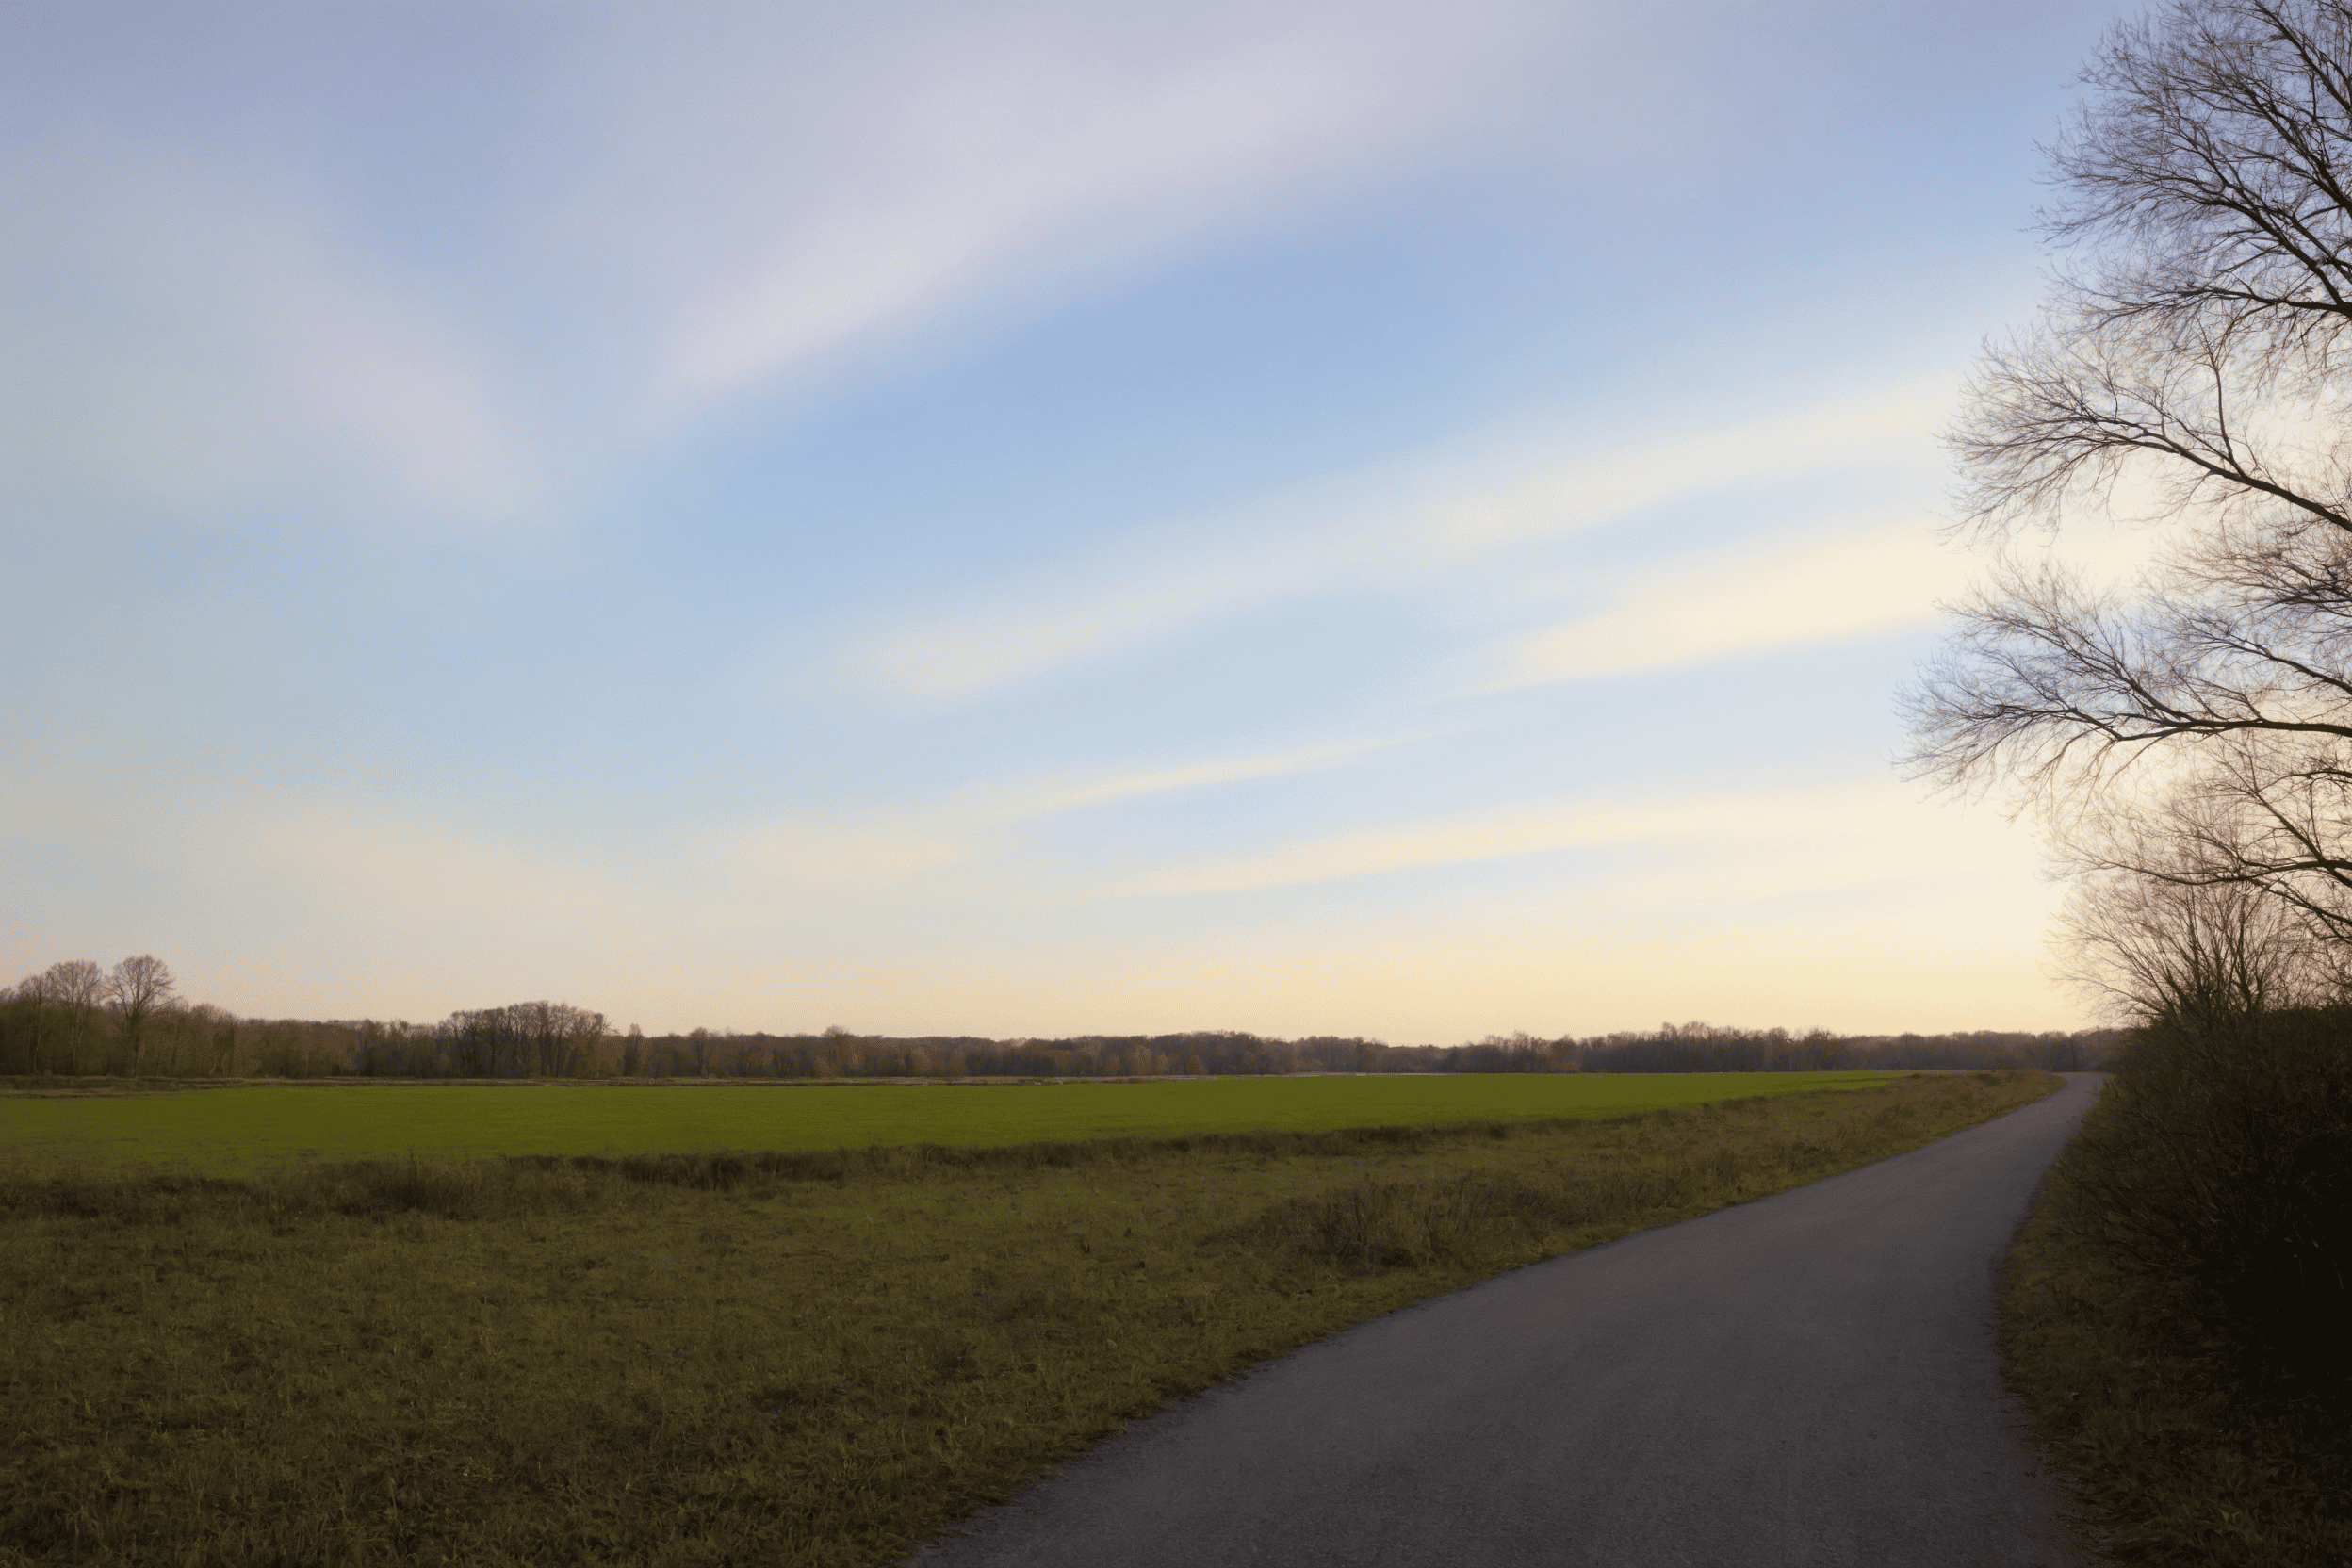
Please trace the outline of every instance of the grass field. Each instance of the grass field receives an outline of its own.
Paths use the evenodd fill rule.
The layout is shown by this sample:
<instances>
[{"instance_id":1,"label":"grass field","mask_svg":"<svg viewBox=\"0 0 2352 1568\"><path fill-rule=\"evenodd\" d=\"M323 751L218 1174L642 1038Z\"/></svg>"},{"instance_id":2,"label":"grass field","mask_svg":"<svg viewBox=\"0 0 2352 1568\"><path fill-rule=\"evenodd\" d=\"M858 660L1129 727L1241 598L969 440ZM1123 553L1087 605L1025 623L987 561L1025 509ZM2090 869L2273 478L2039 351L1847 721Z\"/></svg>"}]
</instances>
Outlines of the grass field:
<instances>
[{"instance_id":1,"label":"grass field","mask_svg":"<svg viewBox=\"0 0 2352 1568\"><path fill-rule=\"evenodd\" d=\"M1318 1336L1506 1268L1847 1170L2020 1106L2058 1086L2044 1074L1951 1074L1622 1115L1283 1132L1231 1132L1014 1145L423 1162L268 1164L239 1178L86 1167L80 1175L0 1175L0 1396L9 1446L0 1477L0 1563L246 1568L268 1563L875 1567L1140 1414ZM822 1101L861 1091L694 1091L679 1100ZM325 1089L328 1104L392 1102Z\"/></svg>"},{"instance_id":2,"label":"grass field","mask_svg":"<svg viewBox=\"0 0 2352 1568\"><path fill-rule=\"evenodd\" d=\"M22 1171L136 1162L230 1173L293 1159L416 1155L438 1162L506 1154L636 1153L864 1147L877 1144L1003 1145L1071 1138L1609 1116L1750 1096L1875 1087L1898 1076L1883 1072L1560 1075L1448 1074L1186 1079L1122 1083L801 1085L711 1083L257 1085L145 1094L0 1094L0 1145Z\"/></svg>"}]
</instances>

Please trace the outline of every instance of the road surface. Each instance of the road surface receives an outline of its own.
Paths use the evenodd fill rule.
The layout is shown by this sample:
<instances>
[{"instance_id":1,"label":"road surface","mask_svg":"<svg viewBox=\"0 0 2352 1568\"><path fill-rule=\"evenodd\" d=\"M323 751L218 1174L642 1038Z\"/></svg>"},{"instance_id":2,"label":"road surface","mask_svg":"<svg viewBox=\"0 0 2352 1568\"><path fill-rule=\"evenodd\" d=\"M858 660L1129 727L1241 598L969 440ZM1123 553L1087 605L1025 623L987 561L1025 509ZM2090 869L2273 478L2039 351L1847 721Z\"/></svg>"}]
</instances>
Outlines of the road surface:
<instances>
[{"instance_id":1,"label":"road surface","mask_svg":"<svg viewBox=\"0 0 2352 1568\"><path fill-rule=\"evenodd\" d=\"M915 1568L2075 1568L2051 1488L2019 1434L2000 1384L1992 1328L1996 1269L2047 1168L2099 1090L2097 1076L2078 1073L2050 1099L1903 1155L1780 1195L1530 1266L1341 1332L1147 1420L908 1560Z\"/></svg>"}]
</instances>

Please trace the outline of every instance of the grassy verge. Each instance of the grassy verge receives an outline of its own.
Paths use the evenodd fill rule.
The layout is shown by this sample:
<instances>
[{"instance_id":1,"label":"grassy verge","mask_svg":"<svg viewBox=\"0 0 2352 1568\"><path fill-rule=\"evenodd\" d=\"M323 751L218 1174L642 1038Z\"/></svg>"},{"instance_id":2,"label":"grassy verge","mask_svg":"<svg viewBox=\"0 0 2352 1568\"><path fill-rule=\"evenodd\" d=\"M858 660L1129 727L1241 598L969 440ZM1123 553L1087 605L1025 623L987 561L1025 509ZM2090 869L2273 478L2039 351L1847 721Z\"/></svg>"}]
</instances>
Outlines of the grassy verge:
<instances>
[{"instance_id":1,"label":"grassy verge","mask_svg":"<svg viewBox=\"0 0 2352 1568\"><path fill-rule=\"evenodd\" d=\"M2316 1380L2268 1397L2246 1364L2245 1331L2200 1301L2194 1275L2160 1250L2132 1243L2109 1189L2117 1172L2118 1106L2111 1091L2052 1172L2044 1196L2007 1261L2001 1325L2009 1381L2083 1507L2084 1520L2115 1561L2162 1568L2341 1568L2352 1560L2352 1399Z\"/></svg>"},{"instance_id":2,"label":"grassy verge","mask_svg":"<svg viewBox=\"0 0 2352 1568\"><path fill-rule=\"evenodd\" d=\"M1502 1269L1863 1165L2032 1102L2057 1085L2040 1073L1907 1078L1879 1089L1757 1099L1612 1119L1094 1140L1013 1147L514 1159L453 1167L367 1162L230 1178L109 1175L12 1179L0 1191L0 1379L7 1390L0 1563L878 1564L1143 1413L1321 1334Z\"/></svg>"}]
</instances>

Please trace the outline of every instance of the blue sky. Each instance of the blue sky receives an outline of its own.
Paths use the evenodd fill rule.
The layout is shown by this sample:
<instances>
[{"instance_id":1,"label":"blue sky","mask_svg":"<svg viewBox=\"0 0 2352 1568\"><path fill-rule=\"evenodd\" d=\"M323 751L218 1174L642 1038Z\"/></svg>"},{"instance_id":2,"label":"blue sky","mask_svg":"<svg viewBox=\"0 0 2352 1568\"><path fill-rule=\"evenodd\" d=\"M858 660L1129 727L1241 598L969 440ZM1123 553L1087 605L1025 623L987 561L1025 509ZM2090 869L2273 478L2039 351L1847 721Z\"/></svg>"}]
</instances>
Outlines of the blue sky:
<instances>
[{"instance_id":1,"label":"blue sky","mask_svg":"<svg viewBox=\"0 0 2352 1568\"><path fill-rule=\"evenodd\" d=\"M1949 482L1937 442L1980 339L2031 316L2047 261L2030 232L2038 157L2111 11L2074 4L1129 3L635 4L8 0L0 34L0 971L155 951L195 995L252 1015L411 1017L546 995L663 1027L1049 1035L1220 1027L1428 1040L1712 1021L1862 1029L2061 1026L2083 1021L2043 949L2052 898L2030 831L1898 779L1892 702L1973 563L1936 538Z\"/></svg>"}]
</instances>

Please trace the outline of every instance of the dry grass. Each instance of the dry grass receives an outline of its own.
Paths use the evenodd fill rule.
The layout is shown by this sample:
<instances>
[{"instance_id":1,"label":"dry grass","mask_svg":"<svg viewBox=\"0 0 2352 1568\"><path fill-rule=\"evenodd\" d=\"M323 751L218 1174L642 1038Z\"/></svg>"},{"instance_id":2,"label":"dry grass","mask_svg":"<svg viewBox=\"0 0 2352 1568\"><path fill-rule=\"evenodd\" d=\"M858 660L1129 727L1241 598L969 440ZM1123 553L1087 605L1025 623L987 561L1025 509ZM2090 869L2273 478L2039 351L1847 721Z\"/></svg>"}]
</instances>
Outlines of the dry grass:
<instances>
[{"instance_id":1,"label":"dry grass","mask_svg":"<svg viewBox=\"0 0 2352 1568\"><path fill-rule=\"evenodd\" d=\"M169 1564L879 1564L1143 1413L1327 1332L1504 1268L1853 1168L2017 1107L2056 1086L2039 1073L1908 1078L1878 1090L1775 1098L1602 1120L1121 1139L1011 1148L333 1166L237 1180L143 1177L15 1180L0 1198L0 1353L10 1447L0 1508L0 1562Z\"/></svg>"}]
</instances>

